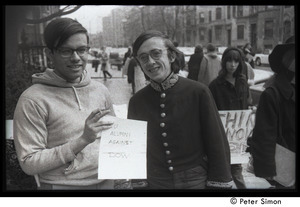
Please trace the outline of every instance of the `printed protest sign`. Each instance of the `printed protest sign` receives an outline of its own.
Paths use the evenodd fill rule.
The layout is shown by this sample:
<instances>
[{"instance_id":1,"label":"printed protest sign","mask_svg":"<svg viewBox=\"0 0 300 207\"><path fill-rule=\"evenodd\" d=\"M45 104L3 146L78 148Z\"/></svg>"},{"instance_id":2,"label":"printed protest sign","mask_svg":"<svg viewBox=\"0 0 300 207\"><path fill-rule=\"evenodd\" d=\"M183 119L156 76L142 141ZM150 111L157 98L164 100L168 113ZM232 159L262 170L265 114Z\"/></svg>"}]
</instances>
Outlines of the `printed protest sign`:
<instances>
[{"instance_id":1,"label":"printed protest sign","mask_svg":"<svg viewBox=\"0 0 300 207\"><path fill-rule=\"evenodd\" d=\"M219 111L220 117L223 125L225 129L225 132L229 142L231 154L231 164L248 163L250 154L245 152L247 145L247 139L252 133L254 127L255 121L255 114L250 110L232 110L230 111Z\"/></svg>"},{"instance_id":2,"label":"printed protest sign","mask_svg":"<svg viewBox=\"0 0 300 207\"><path fill-rule=\"evenodd\" d=\"M98 175L98 179L147 179L146 163L146 144L147 126L147 122L143 121L139 121L126 119L114 118L114 123L112 128L102 132L100 143L99 156Z\"/></svg>"}]
</instances>

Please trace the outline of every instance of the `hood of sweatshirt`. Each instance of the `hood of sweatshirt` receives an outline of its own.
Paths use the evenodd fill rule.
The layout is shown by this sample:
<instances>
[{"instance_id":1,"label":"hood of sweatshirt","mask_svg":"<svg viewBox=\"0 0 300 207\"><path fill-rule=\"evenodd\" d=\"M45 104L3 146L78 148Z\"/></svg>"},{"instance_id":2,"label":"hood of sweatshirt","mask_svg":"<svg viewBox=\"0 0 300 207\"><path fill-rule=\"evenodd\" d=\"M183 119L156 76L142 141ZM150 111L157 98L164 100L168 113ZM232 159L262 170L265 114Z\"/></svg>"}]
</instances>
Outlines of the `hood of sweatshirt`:
<instances>
[{"instance_id":1,"label":"hood of sweatshirt","mask_svg":"<svg viewBox=\"0 0 300 207\"><path fill-rule=\"evenodd\" d=\"M91 80L91 79L87 71L85 70L83 71L81 81L78 83L73 83L67 82L67 81L56 74L53 69L51 69L47 68L44 72L40 73L33 74L32 77L32 83L35 84L42 84L60 87L67 88L76 87L76 88L85 86L89 84Z\"/></svg>"},{"instance_id":2,"label":"hood of sweatshirt","mask_svg":"<svg viewBox=\"0 0 300 207\"><path fill-rule=\"evenodd\" d=\"M78 88L86 86L90 84L91 80L91 79L87 70L85 70L83 71L81 81L78 83L73 83L67 82L67 81L56 74L53 69L51 69L47 68L44 72L40 73L33 74L32 77L32 83L35 84L41 84L53 86L63 88L72 88L72 92L73 91L75 96L80 110L82 109L81 105L80 100L76 91L76 88Z\"/></svg>"}]
</instances>

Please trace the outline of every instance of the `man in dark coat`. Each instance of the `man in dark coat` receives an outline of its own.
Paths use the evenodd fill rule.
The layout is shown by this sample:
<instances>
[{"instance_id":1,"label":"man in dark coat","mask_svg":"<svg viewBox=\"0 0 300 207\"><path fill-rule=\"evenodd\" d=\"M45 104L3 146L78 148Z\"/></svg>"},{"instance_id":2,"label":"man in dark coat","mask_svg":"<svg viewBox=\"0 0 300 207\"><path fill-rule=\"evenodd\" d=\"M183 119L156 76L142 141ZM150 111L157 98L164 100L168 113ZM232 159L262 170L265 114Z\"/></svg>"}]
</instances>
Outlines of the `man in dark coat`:
<instances>
[{"instance_id":1,"label":"man in dark coat","mask_svg":"<svg viewBox=\"0 0 300 207\"><path fill-rule=\"evenodd\" d=\"M188 63L188 69L189 73L187 77L188 78L197 81L200 68L200 65L204 55L203 53L203 49L201 45L197 45L195 48L194 54L192 54Z\"/></svg>"},{"instance_id":2,"label":"man in dark coat","mask_svg":"<svg viewBox=\"0 0 300 207\"><path fill-rule=\"evenodd\" d=\"M271 68L276 74L269 85L261 95L256 114L256 121L252 138L250 143L253 160L254 171L256 176L265 178L272 184L278 187L282 187L272 179L277 175L275 160L275 151L276 143L294 152L295 152L295 105L295 43L288 43L286 44L277 45L269 56L269 61Z\"/></svg>"},{"instance_id":3,"label":"man in dark coat","mask_svg":"<svg viewBox=\"0 0 300 207\"><path fill-rule=\"evenodd\" d=\"M144 72L150 79L150 84L139 91L130 99L128 113L128 118L133 119L147 121L147 179L150 189L203 189L207 187L212 188L232 188L232 179L230 169L230 153L228 141L215 104L212 96L208 88L201 83L184 78L177 75L180 69L178 57L179 52L173 44L166 36L159 32L150 30L143 33L135 40L133 47L133 55Z\"/></svg>"}]
</instances>

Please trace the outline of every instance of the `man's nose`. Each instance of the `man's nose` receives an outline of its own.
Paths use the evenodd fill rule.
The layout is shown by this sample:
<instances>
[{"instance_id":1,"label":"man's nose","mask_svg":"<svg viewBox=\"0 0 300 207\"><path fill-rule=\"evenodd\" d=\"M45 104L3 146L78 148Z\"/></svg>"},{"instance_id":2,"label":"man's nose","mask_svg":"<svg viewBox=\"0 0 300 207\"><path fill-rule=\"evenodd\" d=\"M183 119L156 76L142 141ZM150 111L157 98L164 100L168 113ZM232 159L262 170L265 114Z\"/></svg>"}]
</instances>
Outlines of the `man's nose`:
<instances>
[{"instance_id":1,"label":"man's nose","mask_svg":"<svg viewBox=\"0 0 300 207\"><path fill-rule=\"evenodd\" d=\"M72 53L71 58L73 60L80 60L81 59L77 52L78 51L73 51L73 55Z\"/></svg>"},{"instance_id":2,"label":"man's nose","mask_svg":"<svg viewBox=\"0 0 300 207\"><path fill-rule=\"evenodd\" d=\"M156 62L149 54L148 59L148 63L155 63Z\"/></svg>"}]
</instances>

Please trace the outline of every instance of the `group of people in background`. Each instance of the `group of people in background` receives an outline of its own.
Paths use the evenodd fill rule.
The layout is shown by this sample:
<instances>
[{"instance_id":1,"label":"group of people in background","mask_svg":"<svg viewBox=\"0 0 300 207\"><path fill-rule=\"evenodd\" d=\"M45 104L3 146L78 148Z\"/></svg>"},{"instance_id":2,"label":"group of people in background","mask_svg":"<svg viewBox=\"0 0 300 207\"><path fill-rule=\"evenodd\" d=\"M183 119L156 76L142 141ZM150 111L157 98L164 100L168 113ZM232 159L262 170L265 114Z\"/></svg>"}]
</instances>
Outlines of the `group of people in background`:
<instances>
[{"instance_id":1,"label":"group of people in background","mask_svg":"<svg viewBox=\"0 0 300 207\"><path fill-rule=\"evenodd\" d=\"M179 72L186 66L182 59L183 54L169 38L159 31L149 30L139 35L125 55L123 73L128 76L128 83L134 83L132 89L133 93L128 106L128 119L147 121L147 189L231 189L234 185L239 189L246 189L241 164L231 164L229 143L218 110L242 110L251 108L252 103L249 87L249 81L252 77L243 51L235 47L228 47L224 52L221 59L216 55L216 47L212 44L207 45L207 51L205 55L201 45L197 45L187 65L189 72L188 78L182 77ZM98 180L98 157L101 132L112 127L113 122L103 119L106 114L115 115L108 89L101 83L91 79L86 69L89 40L86 29L77 21L69 18L58 18L47 25L44 36L47 47L47 56L53 60L55 69L48 68L45 72L33 75L33 85L21 95L14 116L14 135L17 154L21 167L27 174L35 176L40 190L70 189L74 190L99 189L114 189L113 180ZM278 45L270 56L270 65L276 76L270 85L279 91L278 100L275 92L268 88L263 92L258 106L256 122L251 143L251 151L254 161L254 171L256 176L263 177L271 181L276 172L274 165L274 158L277 128L281 128L283 136L279 143L295 152L295 53L294 42L288 44ZM101 55L101 68L105 67L106 60L105 49ZM137 86L135 79L143 80L143 84ZM278 124L278 112L284 121ZM279 98L281 106L279 113L277 103Z\"/></svg>"},{"instance_id":2,"label":"group of people in background","mask_svg":"<svg viewBox=\"0 0 300 207\"><path fill-rule=\"evenodd\" d=\"M94 59L92 61L92 68L95 68L95 72L97 73L99 65L101 65L101 70L103 73L104 81L108 80L107 79L107 74L111 79L112 77L112 76L109 72L110 65L109 64L109 57L106 51L106 49L107 48L103 47L101 48L102 52L94 51L93 52Z\"/></svg>"}]
</instances>

